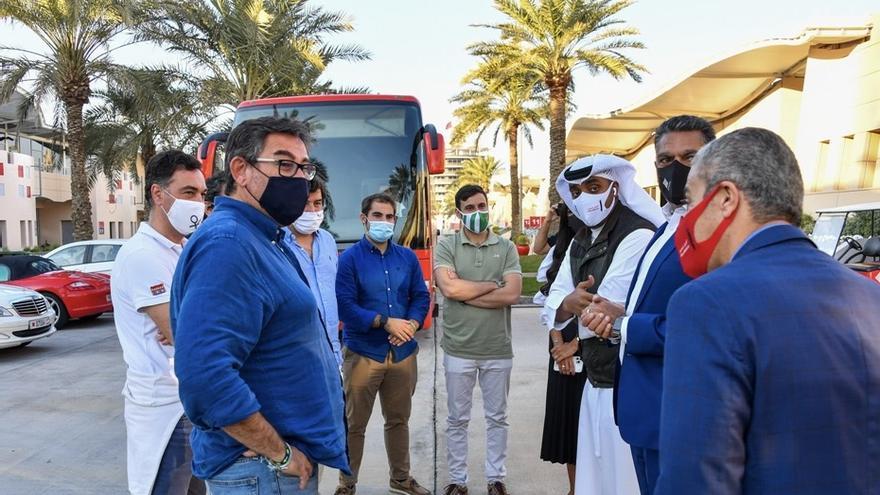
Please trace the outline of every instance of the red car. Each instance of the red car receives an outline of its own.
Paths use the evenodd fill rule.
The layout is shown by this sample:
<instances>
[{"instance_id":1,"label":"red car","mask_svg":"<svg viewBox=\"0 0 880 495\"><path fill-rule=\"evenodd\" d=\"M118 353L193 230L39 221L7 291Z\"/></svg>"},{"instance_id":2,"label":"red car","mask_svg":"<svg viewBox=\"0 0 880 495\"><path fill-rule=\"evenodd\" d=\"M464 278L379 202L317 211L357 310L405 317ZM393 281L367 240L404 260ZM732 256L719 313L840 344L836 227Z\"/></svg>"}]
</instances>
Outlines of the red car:
<instances>
[{"instance_id":1,"label":"red car","mask_svg":"<svg viewBox=\"0 0 880 495\"><path fill-rule=\"evenodd\" d=\"M98 273L93 274L63 270L51 261L43 257L30 255L0 256L0 282L27 288L38 292L44 295L57 315L56 328L61 329L70 318L89 319L95 318L103 313L113 311L110 295L110 276Z\"/></svg>"}]
</instances>

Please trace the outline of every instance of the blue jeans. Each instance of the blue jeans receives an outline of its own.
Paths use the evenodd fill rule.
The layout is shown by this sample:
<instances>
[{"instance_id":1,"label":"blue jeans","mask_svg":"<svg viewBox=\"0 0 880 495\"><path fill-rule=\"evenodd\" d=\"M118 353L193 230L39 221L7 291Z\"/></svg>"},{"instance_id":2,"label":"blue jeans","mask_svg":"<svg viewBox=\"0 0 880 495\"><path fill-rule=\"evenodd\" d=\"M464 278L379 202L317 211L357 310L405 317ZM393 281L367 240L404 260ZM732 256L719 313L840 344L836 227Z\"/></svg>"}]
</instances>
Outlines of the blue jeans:
<instances>
[{"instance_id":1,"label":"blue jeans","mask_svg":"<svg viewBox=\"0 0 880 495\"><path fill-rule=\"evenodd\" d=\"M192 424L184 414L176 426L169 440L160 463L152 491L152 495L173 495L177 494L198 495L205 495L205 487L202 481L192 476L192 452L190 446L189 439L192 428Z\"/></svg>"},{"instance_id":2,"label":"blue jeans","mask_svg":"<svg viewBox=\"0 0 880 495\"><path fill-rule=\"evenodd\" d=\"M214 477L206 480L209 495L318 495L318 487L317 468L313 469L313 473L304 491L299 489L300 477L284 475L271 470L265 463L258 458L251 458L241 457L230 466Z\"/></svg>"}]
</instances>

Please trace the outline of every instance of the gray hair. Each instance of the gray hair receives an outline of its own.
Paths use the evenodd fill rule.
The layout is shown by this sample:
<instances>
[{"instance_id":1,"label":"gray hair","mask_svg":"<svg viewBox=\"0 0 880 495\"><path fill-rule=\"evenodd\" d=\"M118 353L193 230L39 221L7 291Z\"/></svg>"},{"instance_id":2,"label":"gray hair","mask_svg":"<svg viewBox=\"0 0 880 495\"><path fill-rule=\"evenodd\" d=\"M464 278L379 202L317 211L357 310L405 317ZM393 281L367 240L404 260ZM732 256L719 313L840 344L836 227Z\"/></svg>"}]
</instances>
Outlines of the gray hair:
<instances>
[{"instance_id":1,"label":"gray hair","mask_svg":"<svg viewBox=\"0 0 880 495\"><path fill-rule=\"evenodd\" d=\"M697 177L705 182L707 192L724 180L732 182L743 192L751 208L754 220L762 223L782 219L797 226L801 220L804 190L800 168L794 154L781 137L769 130L751 127L737 130L721 137L703 147L696 155L692 171Z\"/></svg>"},{"instance_id":2,"label":"gray hair","mask_svg":"<svg viewBox=\"0 0 880 495\"><path fill-rule=\"evenodd\" d=\"M289 135L301 139L308 149L313 140L311 134L310 127L304 122L292 119L271 117L269 116L245 121L234 128L227 139L225 163L226 169L225 194L232 194L236 188L230 165L233 158L242 156L249 164L253 164L263 150L265 138L269 135L277 133Z\"/></svg>"}]
</instances>

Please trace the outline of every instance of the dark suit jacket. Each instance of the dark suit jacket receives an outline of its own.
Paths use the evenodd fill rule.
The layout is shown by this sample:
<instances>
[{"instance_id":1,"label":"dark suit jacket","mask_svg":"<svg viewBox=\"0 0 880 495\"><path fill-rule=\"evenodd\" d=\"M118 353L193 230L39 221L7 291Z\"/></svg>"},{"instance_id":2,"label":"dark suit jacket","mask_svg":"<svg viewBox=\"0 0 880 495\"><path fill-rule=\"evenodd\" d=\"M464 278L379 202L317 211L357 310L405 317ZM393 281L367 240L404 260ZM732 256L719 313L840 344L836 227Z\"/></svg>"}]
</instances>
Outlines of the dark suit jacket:
<instances>
[{"instance_id":1,"label":"dark suit jacket","mask_svg":"<svg viewBox=\"0 0 880 495\"><path fill-rule=\"evenodd\" d=\"M628 299L637 297L633 313L627 320L627 340L624 348L625 352L622 364L618 372L618 381L615 392L615 412L622 438L630 445L643 448L658 449L662 382L663 353L666 330L666 309L673 292L692 279L683 273L673 238L669 238L648 267L644 265L644 254L636 271ZM636 280L642 270L647 270L645 281L637 295L633 293ZM646 249L646 254L668 226L664 223Z\"/></svg>"},{"instance_id":2,"label":"dark suit jacket","mask_svg":"<svg viewBox=\"0 0 880 495\"><path fill-rule=\"evenodd\" d=\"M684 286L671 299L668 310L660 436L660 474L655 494L880 494L880 286L857 275L820 251L795 226L772 226L749 239L730 263Z\"/></svg>"}]
</instances>

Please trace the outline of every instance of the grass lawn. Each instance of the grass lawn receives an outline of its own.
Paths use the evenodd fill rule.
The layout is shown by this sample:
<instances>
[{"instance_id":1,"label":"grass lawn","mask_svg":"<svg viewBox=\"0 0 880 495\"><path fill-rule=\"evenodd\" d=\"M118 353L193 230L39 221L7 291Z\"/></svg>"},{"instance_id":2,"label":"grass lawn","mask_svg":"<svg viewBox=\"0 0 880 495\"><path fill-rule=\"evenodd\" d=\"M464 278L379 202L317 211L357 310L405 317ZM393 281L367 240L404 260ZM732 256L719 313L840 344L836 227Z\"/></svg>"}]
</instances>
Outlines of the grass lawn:
<instances>
[{"instance_id":1,"label":"grass lawn","mask_svg":"<svg viewBox=\"0 0 880 495\"><path fill-rule=\"evenodd\" d=\"M523 281L521 294L525 296L531 296L535 294L540 288L542 284L536 281L535 277L524 277Z\"/></svg>"},{"instance_id":2,"label":"grass lawn","mask_svg":"<svg viewBox=\"0 0 880 495\"><path fill-rule=\"evenodd\" d=\"M523 273L536 273L544 257L543 255L528 255L526 256L520 256L520 262Z\"/></svg>"}]
</instances>

